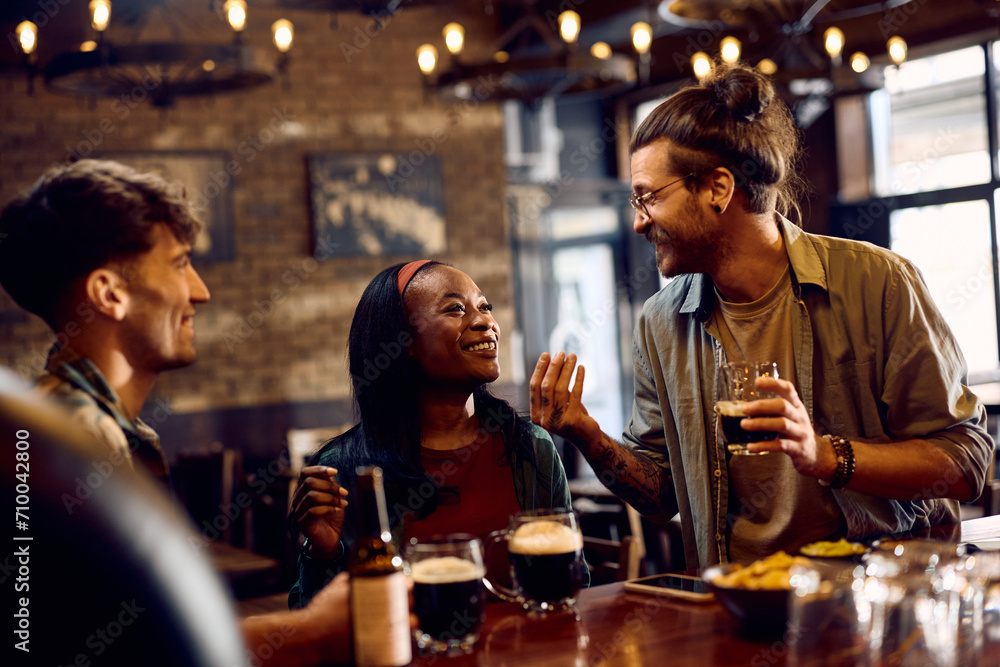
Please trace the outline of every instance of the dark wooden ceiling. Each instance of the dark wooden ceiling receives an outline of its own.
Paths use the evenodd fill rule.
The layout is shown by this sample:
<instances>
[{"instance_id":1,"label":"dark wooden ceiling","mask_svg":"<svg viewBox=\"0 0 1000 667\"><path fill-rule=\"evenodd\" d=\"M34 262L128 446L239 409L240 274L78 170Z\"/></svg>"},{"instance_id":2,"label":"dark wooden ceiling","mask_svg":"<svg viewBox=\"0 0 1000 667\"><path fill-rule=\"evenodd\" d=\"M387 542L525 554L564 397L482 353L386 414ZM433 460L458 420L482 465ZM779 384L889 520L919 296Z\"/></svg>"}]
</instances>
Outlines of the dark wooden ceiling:
<instances>
[{"instance_id":1,"label":"dark wooden ceiling","mask_svg":"<svg viewBox=\"0 0 1000 667\"><path fill-rule=\"evenodd\" d=\"M907 39L911 55L918 55L930 45L945 42L960 44L1000 37L1000 2L994 0L814 0L665 0L661 3L638 0L345 0L247 0L252 12L254 7L284 8L323 12L385 13L432 5L438 7L444 24L450 14L482 12L491 18L484 23L495 26L496 35L477 36L481 41L496 37L527 12L533 12L550 22L563 9L573 9L581 15L580 45L587 47L595 41L606 41L617 52L631 55L629 27L641 19L653 25L654 38L650 66L650 84L664 83L690 75L685 64L697 49L716 55L720 38L731 33L743 42L744 58L751 62L780 53L805 60L822 54L822 31L835 24L846 33L846 54L864 50L874 62L885 61L885 40L895 33ZM51 1L58 9L42 30L44 40L40 43L39 56L43 63L58 50L64 50L88 37L87 1L71 0L65 5ZM39 0L6 0L0 4L0 28L10 36L19 21L40 11ZM151 7L173 4L173 0L113 0L115 22L140 23ZM0 51L0 66L15 67L19 57L11 39L9 45ZM212 0L197 0L210 5Z\"/></svg>"}]
</instances>

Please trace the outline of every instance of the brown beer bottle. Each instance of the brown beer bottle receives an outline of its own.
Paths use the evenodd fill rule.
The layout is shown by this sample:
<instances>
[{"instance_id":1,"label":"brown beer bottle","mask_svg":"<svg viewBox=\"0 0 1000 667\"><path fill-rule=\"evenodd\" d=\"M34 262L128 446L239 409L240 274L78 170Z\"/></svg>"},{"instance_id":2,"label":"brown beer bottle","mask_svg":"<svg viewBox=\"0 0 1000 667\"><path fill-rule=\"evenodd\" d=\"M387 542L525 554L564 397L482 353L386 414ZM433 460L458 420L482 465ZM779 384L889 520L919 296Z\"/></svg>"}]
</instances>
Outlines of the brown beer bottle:
<instances>
[{"instance_id":1,"label":"brown beer bottle","mask_svg":"<svg viewBox=\"0 0 1000 667\"><path fill-rule=\"evenodd\" d=\"M357 491L354 497L357 530L349 561L354 658L357 665L367 667L395 667L409 664L411 660L411 640L408 595L401 557L391 539L388 522L382 472L379 467L358 467L357 472Z\"/></svg>"}]
</instances>

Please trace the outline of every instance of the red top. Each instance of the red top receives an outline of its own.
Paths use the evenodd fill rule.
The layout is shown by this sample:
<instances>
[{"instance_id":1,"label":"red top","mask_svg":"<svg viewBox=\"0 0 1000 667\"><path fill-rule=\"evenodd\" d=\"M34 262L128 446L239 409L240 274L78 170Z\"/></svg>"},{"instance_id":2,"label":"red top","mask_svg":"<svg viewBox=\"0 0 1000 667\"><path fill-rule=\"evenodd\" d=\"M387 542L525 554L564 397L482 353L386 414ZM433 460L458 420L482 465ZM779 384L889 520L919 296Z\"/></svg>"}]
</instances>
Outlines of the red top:
<instances>
[{"instance_id":1,"label":"red top","mask_svg":"<svg viewBox=\"0 0 1000 667\"><path fill-rule=\"evenodd\" d=\"M411 538L460 532L469 533L483 538L492 531L506 528L511 514L521 511L516 494L511 470L500 437L481 430L481 435L471 444L455 450L435 450L423 448L421 452L421 462L429 478L443 487L455 487L457 494L442 492L436 511L421 520L407 519L404 529L404 541L408 542Z\"/></svg>"}]
</instances>

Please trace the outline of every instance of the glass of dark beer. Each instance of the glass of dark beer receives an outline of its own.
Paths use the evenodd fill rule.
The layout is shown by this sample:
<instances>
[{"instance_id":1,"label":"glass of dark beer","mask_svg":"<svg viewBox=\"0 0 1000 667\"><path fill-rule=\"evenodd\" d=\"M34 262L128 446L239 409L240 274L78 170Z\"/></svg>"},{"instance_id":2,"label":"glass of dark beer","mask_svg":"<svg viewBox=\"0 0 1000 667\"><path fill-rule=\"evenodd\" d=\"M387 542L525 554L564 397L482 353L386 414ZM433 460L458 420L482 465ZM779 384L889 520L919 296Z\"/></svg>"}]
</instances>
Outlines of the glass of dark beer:
<instances>
[{"instance_id":1,"label":"glass of dark beer","mask_svg":"<svg viewBox=\"0 0 1000 667\"><path fill-rule=\"evenodd\" d=\"M420 622L414 633L418 647L429 653L446 654L469 652L479 637L485 615L486 593L483 583L485 572L482 543L477 537L466 534L454 534L424 539L412 539L405 549L407 570L413 581L414 611Z\"/></svg>"},{"instance_id":2,"label":"glass of dark beer","mask_svg":"<svg viewBox=\"0 0 1000 667\"><path fill-rule=\"evenodd\" d=\"M486 586L502 599L518 602L527 610L542 612L573 608L582 585L585 565L582 552L583 540L576 514L570 510L546 509L525 511L512 515L507 530L494 533L489 538L490 544L499 541L506 541L509 555L512 591L485 579Z\"/></svg>"},{"instance_id":3,"label":"glass of dark beer","mask_svg":"<svg viewBox=\"0 0 1000 667\"><path fill-rule=\"evenodd\" d=\"M725 363L719 368L718 379L718 399L714 407L719 419L719 429L729 453L740 455L762 455L770 452L750 452L747 448L748 443L774 439L778 437L777 433L769 431L746 431L739 425L746 416L744 405L748 402L775 397L775 393L760 390L755 383L757 379L763 377L779 378L778 364L771 362L750 362L738 361Z\"/></svg>"}]
</instances>

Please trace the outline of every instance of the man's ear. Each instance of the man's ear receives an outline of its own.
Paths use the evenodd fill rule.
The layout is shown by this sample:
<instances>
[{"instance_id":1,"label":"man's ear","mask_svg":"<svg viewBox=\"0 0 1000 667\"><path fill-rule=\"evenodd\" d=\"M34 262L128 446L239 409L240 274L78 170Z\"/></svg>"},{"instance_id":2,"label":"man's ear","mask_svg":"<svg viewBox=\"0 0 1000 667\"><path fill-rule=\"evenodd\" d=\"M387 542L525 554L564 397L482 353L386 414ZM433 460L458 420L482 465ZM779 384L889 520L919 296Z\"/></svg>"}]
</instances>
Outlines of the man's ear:
<instances>
[{"instance_id":1,"label":"man's ear","mask_svg":"<svg viewBox=\"0 0 1000 667\"><path fill-rule=\"evenodd\" d=\"M731 171L724 167L716 167L707 177L710 193L710 200L709 205L714 208L719 212L724 212L730 204L734 195L736 187L735 183L735 179Z\"/></svg>"},{"instance_id":2,"label":"man's ear","mask_svg":"<svg viewBox=\"0 0 1000 667\"><path fill-rule=\"evenodd\" d=\"M121 321L125 316L128 304L128 295L126 282L115 272L105 268L93 270L87 277L85 283L85 294L87 298L94 306L98 312L116 321Z\"/></svg>"}]
</instances>

